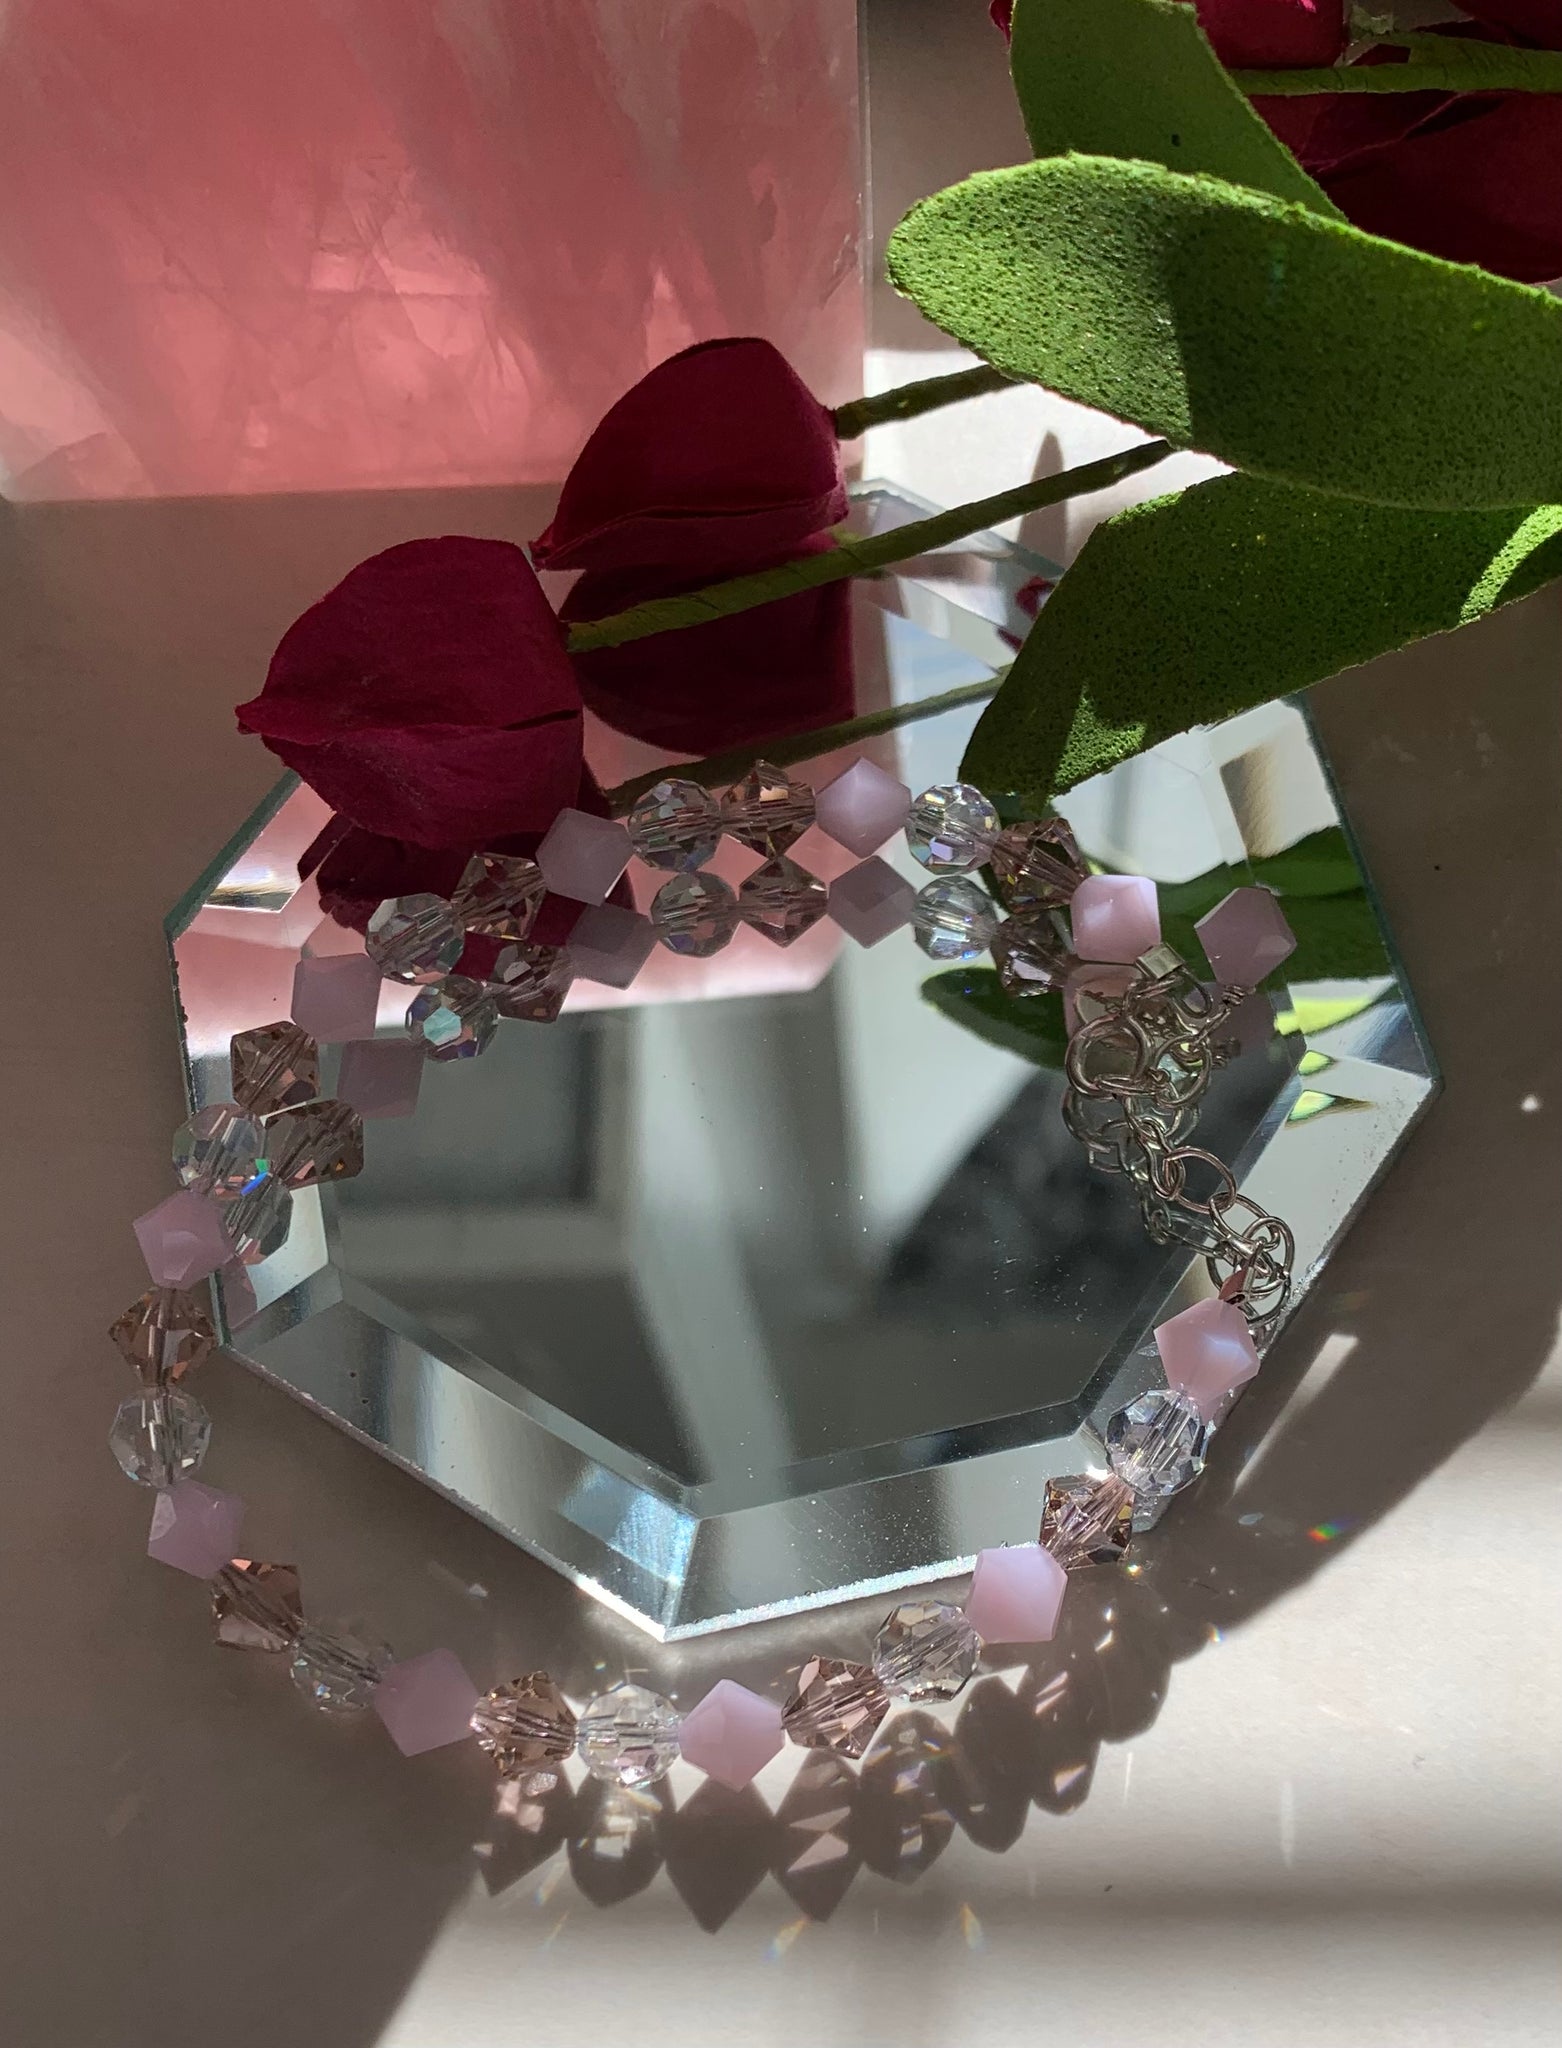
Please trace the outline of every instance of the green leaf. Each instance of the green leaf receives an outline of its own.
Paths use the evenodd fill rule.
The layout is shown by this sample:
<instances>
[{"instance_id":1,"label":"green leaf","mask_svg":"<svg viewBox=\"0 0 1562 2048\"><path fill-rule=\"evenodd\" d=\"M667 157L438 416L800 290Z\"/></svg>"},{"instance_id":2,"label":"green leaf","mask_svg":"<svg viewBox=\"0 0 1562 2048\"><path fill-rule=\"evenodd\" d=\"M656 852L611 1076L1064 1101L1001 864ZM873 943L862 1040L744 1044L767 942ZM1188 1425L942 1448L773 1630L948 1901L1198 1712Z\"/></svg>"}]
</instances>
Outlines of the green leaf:
<instances>
[{"instance_id":1,"label":"green leaf","mask_svg":"<svg viewBox=\"0 0 1562 2048\"><path fill-rule=\"evenodd\" d=\"M1320 896L1348 893L1361 887L1360 873L1342 829L1327 826L1280 853L1256 858L1243 867L1222 866L1180 884L1160 884L1159 899L1163 917L1185 914L1196 919L1234 889L1256 880L1282 895Z\"/></svg>"},{"instance_id":2,"label":"green leaf","mask_svg":"<svg viewBox=\"0 0 1562 2048\"><path fill-rule=\"evenodd\" d=\"M1067 1045L1061 997L1051 993L1015 998L1004 993L997 973L992 969L961 967L935 975L922 984L921 997L943 1014L988 1043L1045 1068L1061 1070Z\"/></svg>"},{"instance_id":3,"label":"green leaf","mask_svg":"<svg viewBox=\"0 0 1562 2048\"><path fill-rule=\"evenodd\" d=\"M1147 160L1184 173L1205 172L1300 204L1335 219L1339 212L1250 106L1215 56L1191 7L1160 0L1018 0L1014 13L1010 66L1031 144L1038 158L1071 153Z\"/></svg>"},{"instance_id":4,"label":"green leaf","mask_svg":"<svg viewBox=\"0 0 1562 2048\"><path fill-rule=\"evenodd\" d=\"M1224 476L1119 514L1098 527L1046 605L969 743L961 772L982 787L1011 790L1032 806L1174 734L1289 693L1418 638L1457 627L1562 575L1562 504L1517 511L1417 513L1351 503L1242 476Z\"/></svg>"},{"instance_id":5,"label":"green leaf","mask_svg":"<svg viewBox=\"0 0 1562 2048\"><path fill-rule=\"evenodd\" d=\"M1271 70L1238 69L1228 74L1242 93L1250 95L1376 94L1415 91L1471 92L1516 91L1535 93L1562 93L1562 51L1518 48L1479 40L1424 34L1410 34L1379 39L1408 53L1405 63Z\"/></svg>"},{"instance_id":6,"label":"green leaf","mask_svg":"<svg viewBox=\"0 0 1562 2048\"><path fill-rule=\"evenodd\" d=\"M1439 260L1253 191L1148 164L1073 155L980 174L921 203L896 228L887 251L891 278L936 324L1010 375L1031 380L1261 475L1371 502L1425 507L1528 506L1562 499L1562 303L1545 292Z\"/></svg>"}]
</instances>

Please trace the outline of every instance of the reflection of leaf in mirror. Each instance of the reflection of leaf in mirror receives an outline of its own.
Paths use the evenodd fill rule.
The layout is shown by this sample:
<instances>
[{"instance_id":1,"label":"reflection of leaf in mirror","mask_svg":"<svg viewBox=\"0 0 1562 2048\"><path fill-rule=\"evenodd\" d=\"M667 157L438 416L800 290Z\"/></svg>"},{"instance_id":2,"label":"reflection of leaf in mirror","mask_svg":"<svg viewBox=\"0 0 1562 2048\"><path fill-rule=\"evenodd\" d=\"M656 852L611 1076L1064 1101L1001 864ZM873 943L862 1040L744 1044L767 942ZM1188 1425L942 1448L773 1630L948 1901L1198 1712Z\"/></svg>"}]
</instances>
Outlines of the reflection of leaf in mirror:
<instances>
[{"instance_id":1,"label":"reflection of leaf in mirror","mask_svg":"<svg viewBox=\"0 0 1562 2048\"><path fill-rule=\"evenodd\" d=\"M1234 890L1257 881L1284 897L1346 894L1361 889L1361 874L1342 828L1332 826L1321 829L1279 853L1252 859L1243 866L1219 866L1182 883L1158 885L1162 915L1200 917Z\"/></svg>"},{"instance_id":2,"label":"reflection of leaf in mirror","mask_svg":"<svg viewBox=\"0 0 1562 2048\"><path fill-rule=\"evenodd\" d=\"M1299 1093L1287 1115L1286 1121L1292 1125L1315 1121L1323 1115L1339 1111L1358 1110L1372 1106L1358 1099L1311 1090L1304 1090Z\"/></svg>"},{"instance_id":3,"label":"reflection of leaf in mirror","mask_svg":"<svg viewBox=\"0 0 1562 2048\"><path fill-rule=\"evenodd\" d=\"M1061 1070L1067 1046L1061 996L1051 993L1016 998L1005 994L996 970L962 966L931 977L922 984L921 997L948 1018L990 1044L1041 1067Z\"/></svg>"}]
</instances>

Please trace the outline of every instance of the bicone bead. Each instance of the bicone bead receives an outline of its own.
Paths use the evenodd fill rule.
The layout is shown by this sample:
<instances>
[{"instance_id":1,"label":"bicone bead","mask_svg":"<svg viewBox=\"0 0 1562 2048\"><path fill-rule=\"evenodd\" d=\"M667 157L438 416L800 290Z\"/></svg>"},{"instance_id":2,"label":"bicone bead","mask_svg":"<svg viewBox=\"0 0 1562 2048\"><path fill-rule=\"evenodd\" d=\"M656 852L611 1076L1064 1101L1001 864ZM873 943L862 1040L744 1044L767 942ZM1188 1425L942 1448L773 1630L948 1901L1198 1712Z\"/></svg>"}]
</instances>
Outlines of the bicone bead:
<instances>
[{"instance_id":1,"label":"bicone bead","mask_svg":"<svg viewBox=\"0 0 1562 2048\"><path fill-rule=\"evenodd\" d=\"M571 931L567 949L568 966L575 977L619 989L631 987L656 944L656 932L647 918L618 904L604 903L585 910Z\"/></svg>"},{"instance_id":2,"label":"bicone bead","mask_svg":"<svg viewBox=\"0 0 1562 2048\"><path fill-rule=\"evenodd\" d=\"M791 1739L802 1747L828 1749L854 1759L864 1755L890 1706L889 1695L872 1668L857 1662L815 1656L801 1667L794 1690L782 1711L783 1726Z\"/></svg>"},{"instance_id":3,"label":"bicone bead","mask_svg":"<svg viewBox=\"0 0 1562 2048\"><path fill-rule=\"evenodd\" d=\"M913 885L875 854L831 882L828 895L829 914L838 926L858 944L870 948L906 924L912 916L917 893Z\"/></svg>"},{"instance_id":4,"label":"bicone bead","mask_svg":"<svg viewBox=\"0 0 1562 2048\"><path fill-rule=\"evenodd\" d=\"M642 1786L663 1778L679 1755L679 1716L669 1701L645 1688L625 1682L590 1701L580 1715L577 1742L579 1755L591 1775L626 1788Z\"/></svg>"},{"instance_id":5,"label":"bicone bead","mask_svg":"<svg viewBox=\"0 0 1562 2048\"><path fill-rule=\"evenodd\" d=\"M1119 1562L1129 1549L1136 1496L1126 1484L1115 1476L1085 1474L1047 1480L1039 1540L1068 1572L1086 1566Z\"/></svg>"},{"instance_id":6,"label":"bicone bead","mask_svg":"<svg viewBox=\"0 0 1562 2048\"><path fill-rule=\"evenodd\" d=\"M660 888L652 903L649 918L660 944L683 957L705 958L728 945L739 923L738 899L729 885L717 875L701 873L677 874Z\"/></svg>"},{"instance_id":7,"label":"bicone bead","mask_svg":"<svg viewBox=\"0 0 1562 2048\"><path fill-rule=\"evenodd\" d=\"M364 1144L362 1120L353 1106L336 1098L324 1098L314 1102L292 1106L267 1116L264 1126L267 1161L271 1175L289 1188L296 1189L354 1177L364 1170Z\"/></svg>"},{"instance_id":8,"label":"bicone bead","mask_svg":"<svg viewBox=\"0 0 1562 2048\"><path fill-rule=\"evenodd\" d=\"M504 948L497 957L486 985L502 1018L520 1021L552 1022L557 1018L575 974L567 949L528 942Z\"/></svg>"},{"instance_id":9,"label":"bicone bead","mask_svg":"<svg viewBox=\"0 0 1562 2048\"><path fill-rule=\"evenodd\" d=\"M285 1106L317 1097L320 1091L320 1063L317 1043L294 1022L282 1020L234 1034L230 1042L231 1085L235 1101L251 1116L260 1116Z\"/></svg>"},{"instance_id":10,"label":"bicone bead","mask_svg":"<svg viewBox=\"0 0 1562 2048\"><path fill-rule=\"evenodd\" d=\"M1077 887L1070 902L1070 921L1074 951L1080 960L1093 963L1131 963L1160 942L1161 930L1156 884L1144 876L1107 874L1089 876Z\"/></svg>"},{"instance_id":11,"label":"bicone bead","mask_svg":"<svg viewBox=\"0 0 1562 2048\"><path fill-rule=\"evenodd\" d=\"M1153 1498L1167 1497L1191 1483L1203 1469L1210 1433L1207 1422L1187 1395L1172 1389L1151 1389L1110 1418L1105 1437L1108 1460L1114 1473L1137 1494Z\"/></svg>"},{"instance_id":12,"label":"bicone bead","mask_svg":"<svg viewBox=\"0 0 1562 2048\"><path fill-rule=\"evenodd\" d=\"M235 1555L246 1506L239 1496L212 1488L189 1478L181 1478L168 1488L160 1490L154 1506L147 1547L148 1556L200 1579L212 1579Z\"/></svg>"},{"instance_id":13,"label":"bicone bead","mask_svg":"<svg viewBox=\"0 0 1562 2048\"><path fill-rule=\"evenodd\" d=\"M966 876L946 875L927 884L916 896L911 919L916 942L923 951L936 961L963 963L976 960L990 945L999 927L998 911L981 886Z\"/></svg>"},{"instance_id":14,"label":"bicone bead","mask_svg":"<svg viewBox=\"0 0 1562 2048\"><path fill-rule=\"evenodd\" d=\"M980 1649L979 1637L961 1608L941 1602L925 1600L901 1603L886 1618L876 1634L873 1664L875 1673L888 1692L917 1702L955 1698L972 1675Z\"/></svg>"},{"instance_id":15,"label":"bicone bead","mask_svg":"<svg viewBox=\"0 0 1562 2048\"><path fill-rule=\"evenodd\" d=\"M723 830L722 802L704 786L687 778L664 778L638 798L627 815L627 830L636 855L653 867L691 873L704 867L716 853Z\"/></svg>"},{"instance_id":16,"label":"bicone bead","mask_svg":"<svg viewBox=\"0 0 1562 2048\"><path fill-rule=\"evenodd\" d=\"M366 952L386 978L421 987L435 984L456 967L467 940L448 900L426 892L381 901L369 919L365 935Z\"/></svg>"},{"instance_id":17,"label":"bicone bead","mask_svg":"<svg viewBox=\"0 0 1562 2048\"><path fill-rule=\"evenodd\" d=\"M337 1099L353 1108L363 1120L410 1116L416 1109L424 1068L422 1049L404 1037L354 1040L343 1047L336 1086Z\"/></svg>"},{"instance_id":18,"label":"bicone bead","mask_svg":"<svg viewBox=\"0 0 1562 2048\"><path fill-rule=\"evenodd\" d=\"M514 1779L567 1758L575 1747L578 1723L575 1714L551 1677L541 1670L491 1689L475 1703L469 1722L480 1748L492 1758L501 1776Z\"/></svg>"},{"instance_id":19,"label":"bicone bead","mask_svg":"<svg viewBox=\"0 0 1562 2048\"><path fill-rule=\"evenodd\" d=\"M291 1008L292 1019L319 1043L333 1045L374 1035L382 978L379 966L364 952L343 955L301 958L295 970Z\"/></svg>"},{"instance_id":20,"label":"bicone bead","mask_svg":"<svg viewBox=\"0 0 1562 2048\"><path fill-rule=\"evenodd\" d=\"M292 1646L291 1676L295 1685L321 1711L334 1714L355 1713L369 1707L375 1690L394 1659L388 1644L335 1624L319 1625L305 1622Z\"/></svg>"},{"instance_id":21,"label":"bicone bead","mask_svg":"<svg viewBox=\"0 0 1562 2048\"><path fill-rule=\"evenodd\" d=\"M492 1041L498 1026L498 1009L492 996L480 982L453 973L435 985L423 988L406 1011L405 1028L410 1041L421 1047L426 1057L438 1064L479 1056Z\"/></svg>"},{"instance_id":22,"label":"bicone bead","mask_svg":"<svg viewBox=\"0 0 1562 2048\"><path fill-rule=\"evenodd\" d=\"M300 1576L295 1565L233 1557L214 1574L212 1588L212 1621L217 1642L222 1646L274 1653L291 1650L303 1627Z\"/></svg>"},{"instance_id":23,"label":"bicone bead","mask_svg":"<svg viewBox=\"0 0 1562 2048\"><path fill-rule=\"evenodd\" d=\"M454 1653L446 1648L439 1648L390 1665L373 1691L370 1704L403 1755L412 1756L471 1737L471 1716L479 1698L477 1688Z\"/></svg>"},{"instance_id":24,"label":"bicone bead","mask_svg":"<svg viewBox=\"0 0 1562 2048\"><path fill-rule=\"evenodd\" d=\"M784 853L815 820L815 799L810 787L767 762L756 762L750 773L726 791L721 803L725 829L748 848L772 856Z\"/></svg>"},{"instance_id":25,"label":"bicone bead","mask_svg":"<svg viewBox=\"0 0 1562 2048\"><path fill-rule=\"evenodd\" d=\"M984 1641L992 1643L1028 1643L1052 1640L1067 1587L1067 1574L1061 1563L1041 1545L1029 1543L982 1550L976 1560L971 1589L965 1603L966 1618Z\"/></svg>"},{"instance_id":26,"label":"bicone bead","mask_svg":"<svg viewBox=\"0 0 1562 2048\"><path fill-rule=\"evenodd\" d=\"M682 1721L678 1739L684 1759L734 1791L747 1786L762 1768L779 1753L784 1744L781 1707L730 1679L719 1680Z\"/></svg>"},{"instance_id":27,"label":"bicone bead","mask_svg":"<svg viewBox=\"0 0 1562 2048\"><path fill-rule=\"evenodd\" d=\"M991 942L992 955L1004 993L1017 998L1061 988L1078 963L1047 909L1027 909L1014 913L999 926Z\"/></svg>"},{"instance_id":28,"label":"bicone bead","mask_svg":"<svg viewBox=\"0 0 1562 2048\"><path fill-rule=\"evenodd\" d=\"M829 891L819 878L779 853L747 876L737 893L740 915L744 923L777 946L789 947L825 915L829 904Z\"/></svg>"},{"instance_id":29,"label":"bicone bead","mask_svg":"<svg viewBox=\"0 0 1562 2048\"><path fill-rule=\"evenodd\" d=\"M217 1344L215 1328L204 1303L193 1293L177 1288L161 1287L148 1290L116 1319L107 1333L122 1355L135 1370L145 1386L154 1387L176 1382L205 1362Z\"/></svg>"},{"instance_id":30,"label":"bicone bead","mask_svg":"<svg viewBox=\"0 0 1562 2048\"><path fill-rule=\"evenodd\" d=\"M153 1280L163 1287L186 1288L213 1273L233 1255L224 1226L224 1208L210 1197L185 1188L134 1220L133 1228Z\"/></svg>"},{"instance_id":31,"label":"bicone bead","mask_svg":"<svg viewBox=\"0 0 1562 2048\"><path fill-rule=\"evenodd\" d=\"M816 823L827 836L864 860L904 827L913 795L909 786L866 758L860 758L815 794Z\"/></svg>"},{"instance_id":32,"label":"bicone bead","mask_svg":"<svg viewBox=\"0 0 1562 2048\"><path fill-rule=\"evenodd\" d=\"M124 1473L137 1483L159 1489L171 1488L180 1478L199 1467L210 1443L211 1421L203 1406L183 1389L172 1387L146 1390L119 1405L110 1433L110 1446Z\"/></svg>"},{"instance_id":33,"label":"bicone bead","mask_svg":"<svg viewBox=\"0 0 1562 2048\"><path fill-rule=\"evenodd\" d=\"M516 943L527 938L547 889L538 862L524 856L474 854L458 881L451 903L453 916L464 931Z\"/></svg>"},{"instance_id":34,"label":"bicone bead","mask_svg":"<svg viewBox=\"0 0 1562 2048\"><path fill-rule=\"evenodd\" d=\"M904 828L910 853L924 866L936 872L952 873L968 869L987 859L1000 833L997 809L979 789L965 782L928 787L913 801Z\"/></svg>"},{"instance_id":35,"label":"bicone bead","mask_svg":"<svg viewBox=\"0 0 1562 2048\"><path fill-rule=\"evenodd\" d=\"M235 1102L215 1102L193 1113L175 1132L171 1159L181 1182L196 1193L224 1202L240 1193L253 1179L264 1142L260 1124Z\"/></svg>"},{"instance_id":36,"label":"bicone bead","mask_svg":"<svg viewBox=\"0 0 1562 2048\"><path fill-rule=\"evenodd\" d=\"M1297 942L1274 893L1260 885L1237 888L1196 923L1194 928L1215 975L1222 985L1256 987L1294 952Z\"/></svg>"},{"instance_id":37,"label":"bicone bead","mask_svg":"<svg viewBox=\"0 0 1562 2048\"><path fill-rule=\"evenodd\" d=\"M624 872L632 850L630 835L623 823L568 807L561 810L539 845L535 857L548 890L570 900L601 906Z\"/></svg>"},{"instance_id":38,"label":"bicone bead","mask_svg":"<svg viewBox=\"0 0 1562 2048\"><path fill-rule=\"evenodd\" d=\"M1235 1304L1214 1297L1199 1302L1155 1328L1154 1339L1171 1387L1183 1390L1205 1421L1213 1419L1230 1393L1258 1374L1259 1360L1246 1317Z\"/></svg>"},{"instance_id":39,"label":"bicone bead","mask_svg":"<svg viewBox=\"0 0 1562 2048\"><path fill-rule=\"evenodd\" d=\"M998 893L1012 914L1064 907L1089 873L1071 829L1061 817L1016 824L1001 831L989 857Z\"/></svg>"}]
</instances>

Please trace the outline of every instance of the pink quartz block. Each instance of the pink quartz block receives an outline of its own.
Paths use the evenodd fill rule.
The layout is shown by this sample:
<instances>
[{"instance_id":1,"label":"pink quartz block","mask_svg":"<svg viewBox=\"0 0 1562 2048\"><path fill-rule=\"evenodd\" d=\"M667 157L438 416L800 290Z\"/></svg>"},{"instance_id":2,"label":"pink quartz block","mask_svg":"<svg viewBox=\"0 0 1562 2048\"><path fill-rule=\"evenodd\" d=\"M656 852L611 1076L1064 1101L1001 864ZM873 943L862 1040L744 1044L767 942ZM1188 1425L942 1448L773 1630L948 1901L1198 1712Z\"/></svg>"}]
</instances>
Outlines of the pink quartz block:
<instances>
[{"instance_id":1,"label":"pink quartz block","mask_svg":"<svg viewBox=\"0 0 1562 2048\"><path fill-rule=\"evenodd\" d=\"M384 1039L360 1038L343 1045L334 1096L350 1105L365 1119L403 1117L415 1112L425 1065L422 1046L404 1036Z\"/></svg>"},{"instance_id":2,"label":"pink quartz block","mask_svg":"<svg viewBox=\"0 0 1562 2048\"><path fill-rule=\"evenodd\" d=\"M725 1786L737 1790L747 1786L763 1766L779 1753L784 1743L781 1707L732 1680L719 1680L682 1722L679 1737L682 1757Z\"/></svg>"},{"instance_id":3,"label":"pink quartz block","mask_svg":"<svg viewBox=\"0 0 1562 2048\"><path fill-rule=\"evenodd\" d=\"M632 848L627 828L616 820L602 818L571 808L562 809L540 844L535 857L550 892L591 905L602 905L626 868Z\"/></svg>"},{"instance_id":4,"label":"pink quartz block","mask_svg":"<svg viewBox=\"0 0 1562 2048\"><path fill-rule=\"evenodd\" d=\"M909 921L917 892L913 885L875 855L836 879L830 886L828 912L843 931L864 947L873 946Z\"/></svg>"},{"instance_id":5,"label":"pink quartz block","mask_svg":"<svg viewBox=\"0 0 1562 2048\"><path fill-rule=\"evenodd\" d=\"M1149 878L1129 875L1092 875L1078 885L1069 905L1074 951L1085 962L1131 963L1160 941L1161 932L1156 886Z\"/></svg>"},{"instance_id":6,"label":"pink quartz block","mask_svg":"<svg viewBox=\"0 0 1562 2048\"><path fill-rule=\"evenodd\" d=\"M913 794L907 786L867 759L862 757L816 794L815 821L822 831L862 859L876 852L905 822Z\"/></svg>"},{"instance_id":7,"label":"pink quartz block","mask_svg":"<svg viewBox=\"0 0 1562 2048\"><path fill-rule=\"evenodd\" d=\"M200 1579L210 1579L237 1553L246 1504L239 1496L214 1489L192 1479L182 1478L169 1488L159 1492L154 1506L147 1548L148 1556Z\"/></svg>"},{"instance_id":8,"label":"pink quartz block","mask_svg":"<svg viewBox=\"0 0 1562 2048\"><path fill-rule=\"evenodd\" d=\"M655 931L646 917L617 905L601 904L585 911L569 935L567 955L575 977L619 989L629 988L656 945Z\"/></svg>"},{"instance_id":9,"label":"pink quartz block","mask_svg":"<svg viewBox=\"0 0 1562 2048\"><path fill-rule=\"evenodd\" d=\"M133 1227L153 1280L161 1286L185 1288L210 1275L229 1260L233 1250L224 1230L221 1207L206 1196L184 1188L135 1220Z\"/></svg>"},{"instance_id":10,"label":"pink quartz block","mask_svg":"<svg viewBox=\"0 0 1562 2048\"><path fill-rule=\"evenodd\" d=\"M339 1043L371 1037L375 1028L381 983L380 969L366 954L300 958L294 975L291 1019L321 1043Z\"/></svg>"},{"instance_id":11,"label":"pink quartz block","mask_svg":"<svg viewBox=\"0 0 1562 2048\"><path fill-rule=\"evenodd\" d=\"M460 1741L471 1734L470 1719L479 1697L479 1691L454 1653L446 1648L440 1648L391 1665L373 1692L370 1703L403 1754L410 1756Z\"/></svg>"},{"instance_id":12,"label":"pink quartz block","mask_svg":"<svg viewBox=\"0 0 1562 2048\"><path fill-rule=\"evenodd\" d=\"M1255 884L1235 890L1196 923L1195 929L1210 965L1222 985L1257 986L1295 951L1297 941L1273 892Z\"/></svg>"},{"instance_id":13,"label":"pink quartz block","mask_svg":"<svg viewBox=\"0 0 1562 2048\"><path fill-rule=\"evenodd\" d=\"M964 1604L965 1617L985 1642L1004 1643L1046 1642L1052 1640L1068 1581L1067 1572L1052 1553L1036 1542L983 1550L977 1556L971 1589Z\"/></svg>"},{"instance_id":14,"label":"pink quartz block","mask_svg":"<svg viewBox=\"0 0 1562 2048\"><path fill-rule=\"evenodd\" d=\"M1132 966L1101 963L1074 968L1064 982L1064 1007L1066 1028L1072 1036L1082 1022L1076 1001L1081 994L1090 994L1100 997L1114 997L1124 994L1134 983L1137 974Z\"/></svg>"},{"instance_id":15,"label":"pink quartz block","mask_svg":"<svg viewBox=\"0 0 1562 2048\"><path fill-rule=\"evenodd\" d=\"M1209 1297L1158 1326L1153 1334L1170 1387L1184 1390L1205 1420L1213 1419L1230 1394L1257 1374L1260 1362L1245 1317L1233 1303Z\"/></svg>"}]
</instances>

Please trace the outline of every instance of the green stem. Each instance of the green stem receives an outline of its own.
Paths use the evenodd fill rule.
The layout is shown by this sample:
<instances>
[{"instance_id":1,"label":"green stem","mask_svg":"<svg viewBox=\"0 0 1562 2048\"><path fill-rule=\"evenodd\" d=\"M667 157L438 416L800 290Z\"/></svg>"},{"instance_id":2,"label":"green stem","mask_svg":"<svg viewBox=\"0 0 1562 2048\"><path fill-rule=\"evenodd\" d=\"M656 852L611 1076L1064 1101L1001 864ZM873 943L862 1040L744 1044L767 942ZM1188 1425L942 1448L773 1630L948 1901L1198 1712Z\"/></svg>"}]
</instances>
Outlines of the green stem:
<instances>
[{"instance_id":1,"label":"green stem","mask_svg":"<svg viewBox=\"0 0 1562 2048\"><path fill-rule=\"evenodd\" d=\"M874 426L913 419L943 406L1009 386L1014 380L985 363L974 367L930 379L914 381L882 393L867 395L834 409L833 417L838 439L844 442L856 439Z\"/></svg>"},{"instance_id":2,"label":"green stem","mask_svg":"<svg viewBox=\"0 0 1562 2048\"><path fill-rule=\"evenodd\" d=\"M992 698L1008 673L1007 665L983 681L960 686L933 697L866 714L836 724L770 738L685 764L664 765L646 772L604 792L613 814L626 813L637 797L669 775L696 781L708 786L736 780L760 759L778 767L791 765L941 713Z\"/></svg>"},{"instance_id":3,"label":"green stem","mask_svg":"<svg viewBox=\"0 0 1562 2048\"><path fill-rule=\"evenodd\" d=\"M879 571L933 552L1002 522L1040 508L1100 490L1154 465L1174 452L1169 442L1157 439L1125 451L896 528L884 534L862 537L838 530L834 548L679 596L649 601L604 619L572 626L566 644L571 655L616 647L653 635L709 623L816 587Z\"/></svg>"},{"instance_id":4,"label":"green stem","mask_svg":"<svg viewBox=\"0 0 1562 2048\"><path fill-rule=\"evenodd\" d=\"M1245 95L1271 96L1428 91L1562 93L1562 52L1516 48L1442 36L1408 34L1380 39L1383 44L1408 51L1406 63L1280 70L1232 70L1231 79Z\"/></svg>"}]
</instances>

